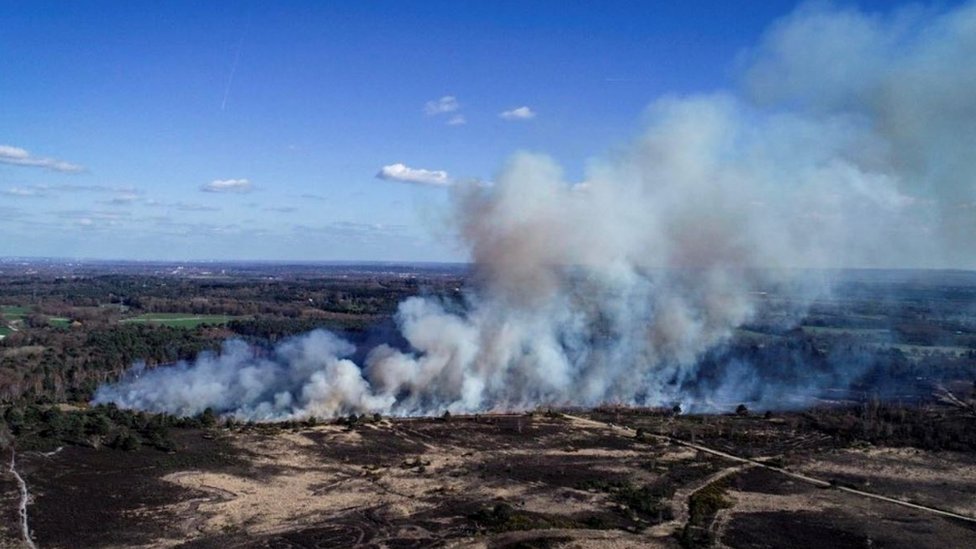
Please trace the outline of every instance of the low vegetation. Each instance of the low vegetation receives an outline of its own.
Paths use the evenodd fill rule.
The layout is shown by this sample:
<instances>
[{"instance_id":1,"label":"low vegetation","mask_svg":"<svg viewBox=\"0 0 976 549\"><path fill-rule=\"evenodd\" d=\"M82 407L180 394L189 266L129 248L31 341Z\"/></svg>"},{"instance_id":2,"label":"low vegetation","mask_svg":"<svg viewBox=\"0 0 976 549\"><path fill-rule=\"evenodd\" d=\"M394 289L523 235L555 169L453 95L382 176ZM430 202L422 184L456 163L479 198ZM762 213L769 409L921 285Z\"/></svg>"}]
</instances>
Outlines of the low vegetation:
<instances>
[{"instance_id":1,"label":"low vegetation","mask_svg":"<svg viewBox=\"0 0 976 549\"><path fill-rule=\"evenodd\" d=\"M618 504L619 511L632 517L653 523L659 523L673 518L669 501L676 488L669 478L665 477L654 483L638 486L628 481L598 480L588 480L577 485L577 489L592 490L608 493L612 501Z\"/></svg>"},{"instance_id":2,"label":"low vegetation","mask_svg":"<svg viewBox=\"0 0 976 549\"><path fill-rule=\"evenodd\" d=\"M507 503L498 503L489 508L484 508L475 513L470 517L476 524L493 532L563 528L576 528L583 527L583 524L564 517L556 517L517 510Z\"/></svg>"},{"instance_id":3,"label":"low vegetation","mask_svg":"<svg viewBox=\"0 0 976 549\"><path fill-rule=\"evenodd\" d=\"M710 526L718 511L725 508L731 507L732 503L726 496L726 491L728 487L728 479L722 479L707 485L691 495L688 503L689 519L682 531L679 540L682 546L687 549L708 547L713 545L714 541Z\"/></svg>"},{"instance_id":4,"label":"low vegetation","mask_svg":"<svg viewBox=\"0 0 976 549\"><path fill-rule=\"evenodd\" d=\"M143 446L148 446L164 451L170 451L175 448L169 436L169 429L175 426L187 426L190 422L160 414L148 414L121 410L113 406L100 406L85 410L64 411L56 406L29 405L24 407L11 406L3 410L0 430L6 430L15 437L18 450L50 451L64 445L76 445L92 447L105 447L129 452Z\"/></svg>"},{"instance_id":5,"label":"low vegetation","mask_svg":"<svg viewBox=\"0 0 976 549\"><path fill-rule=\"evenodd\" d=\"M808 411L802 415L809 428L819 430L845 444L865 442L880 446L907 446L936 451L942 450L976 452L976 415L971 410L924 406L910 406L873 400L857 406L837 408L824 408Z\"/></svg>"}]
</instances>

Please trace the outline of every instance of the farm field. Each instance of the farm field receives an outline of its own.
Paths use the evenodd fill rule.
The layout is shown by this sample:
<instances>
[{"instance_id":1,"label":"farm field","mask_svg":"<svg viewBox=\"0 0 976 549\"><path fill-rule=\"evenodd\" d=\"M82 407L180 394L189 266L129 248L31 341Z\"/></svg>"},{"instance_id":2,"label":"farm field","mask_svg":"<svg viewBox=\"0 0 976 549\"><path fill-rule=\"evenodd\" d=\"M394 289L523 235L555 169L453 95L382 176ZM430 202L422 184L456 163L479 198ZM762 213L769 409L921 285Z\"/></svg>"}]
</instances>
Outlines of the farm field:
<instances>
[{"instance_id":1,"label":"farm field","mask_svg":"<svg viewBox=\"0 0 976 549\"><path fill-rule=\"evenodd\" d=\"M19 326L23 324L28 316L34 312L31 307L21 306L6 306L0 307L0 311L7 323L17 323ZM47 324L56 328L68 328L71 324L73 319L63 316L46 316Z\"/></svg>"},{"instance_id":2,"label":"farm field","mask_svg":"<svg viewBox=\"0 0 976 549\"><path fill-rule=\"evenodd\" d=\"M121 323L148 323L172 327L189 328L194 328L203 324L220 325L242 317L237 316L223 315L197 315L185 313L146 313L141 315L120 320Z\"/></svg>"},{"instance_id":3,"label":"farm field","mask_svg":"<svg viewBox=\"0 0 976 549\"><path fill-rule=\"evenodd\" d=\"M21 306L0 306L0 314L3 314L7 320L14 320L22 318L29 313L29 308Z\"/></svg>"},{"instance_id":4,"label":"farm field","mask_svg":"<svg viewBox=\"0 0 976 549\"><path fill-rule=\"evenodd\" d=\"M812 335L841 336L853 336L865 338L880 339L890 337L890 330L884 329L860 328L841 328L814 326L803 326L801 330Z\"/></svg>"}]
</instances>

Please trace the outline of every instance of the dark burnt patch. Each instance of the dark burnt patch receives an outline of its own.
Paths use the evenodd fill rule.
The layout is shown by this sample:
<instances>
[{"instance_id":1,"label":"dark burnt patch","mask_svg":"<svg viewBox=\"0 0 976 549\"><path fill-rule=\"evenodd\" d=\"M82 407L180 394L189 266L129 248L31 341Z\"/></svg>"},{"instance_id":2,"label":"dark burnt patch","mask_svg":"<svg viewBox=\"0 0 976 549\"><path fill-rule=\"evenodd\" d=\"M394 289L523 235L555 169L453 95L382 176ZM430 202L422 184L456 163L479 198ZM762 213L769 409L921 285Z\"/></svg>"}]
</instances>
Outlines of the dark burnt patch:
<instances>
[{"instance_id":1,"label":"dark burnt patch","mask_svg":"<svg viewBox=\"0 0 976 549\"><path fill-rule=\"evenodd\" d=\"M540 483L550 487L583 488L591 483L597 482L612 483L629 481L632 476L625 473L603 470L608 467L619 467L625 464L611 457L567 454L563 455L541 454L533 456L519 454L508 456L504 456L480 462L473 466L473 472L486 479L502 479L517 482Z\"/></svg>"},{"instance_id":2,"label":"dark burnt patch","mask_svg":"<svg viewBox=\"0 0 976 549\"><path fill-rule=\"evenodd\" d=\"M421 442L398 435L397 431L381 427L363 427L356 429L357 440L351 442L341 434L328 431L307 431L302 434L317 443L316 452L324 458L359 465L394 466L410 456L422 455L428 448Z\"/></svg>"},{"instance_id":3,"label":"dark burnt patch","mask_svg":"<svg viewBox=\"0 0 976 549\"><path fill-rule=\"evenodd\" d=\"M864 533L849 531L838 525L825 514L809 512L762 512L736 515L728 526L722 539L723 543L738 548L804 547L810 549L863 549L869 546L869 538Z\"/></svg>"},{"instance_id":4,"label":"dark burnt patch","mask_svg":"<svg viewBox=\"0 0 976 549\"><path fill-rule=\"evenodd\" d=\"M868 547L915 549L922 547L967 547L972 545L976 530L968 523L943 519L907 509L897 509L879 502L878 504L866 503L819 511L784 512L780 511L740 514L735 514L726 529L722 541L725 545L738 548L760 548L801 547L817 549L861 549ZM885 512L865 521L865 511L871 507Z\"/></svg>"},{"instance_id":5,"label":"dark burnt patch","mask_svg":"<svg viewBox=\"0 0 976 549\"><path fill-rule=\"evenodd\" d=\"M817 489L809 484L798 481L775 471L757 467L753 467L736 474L730 481L730 487L736 491L777 495L792 495L806 493Z\"/></svg>"},{"instance_id":6,"label":"dark burnt patch","mask_svg":"<svg viewBox=\"0 0 976 549\"><path fill-rule=\"evenodd\" d=\"M417 440L472 449L484 449L489 440L492 449L515 449L548 448L567 436L569 428L564 420L537 415L523 414L493 415L453 417L449 421L428 419L418 420L396 420L394 423L396 430Z\"/></svg>"},{"instance_id":7,"label":"dark burnt patch","mask_svg":"<svg viewBox=\"0 0 976 549\"><path fill-rule=\"evenodd\" d=\"M167 474L189 468L225 471L241 474L258 474L247 466L239 453L219 439L197 430L179 430L173 434L178 451L172 454L145 447L129 452L71 446L51 456L27 455L21 459L22 472L27 480L34 501L29 508L30 525L39 547L91 547L96 546L145 544L175 531L179 526L178 518L160 509L167 505L195 497L206 497L202 492L198 494L161 479Z\"/></svg>"}]
</instances>

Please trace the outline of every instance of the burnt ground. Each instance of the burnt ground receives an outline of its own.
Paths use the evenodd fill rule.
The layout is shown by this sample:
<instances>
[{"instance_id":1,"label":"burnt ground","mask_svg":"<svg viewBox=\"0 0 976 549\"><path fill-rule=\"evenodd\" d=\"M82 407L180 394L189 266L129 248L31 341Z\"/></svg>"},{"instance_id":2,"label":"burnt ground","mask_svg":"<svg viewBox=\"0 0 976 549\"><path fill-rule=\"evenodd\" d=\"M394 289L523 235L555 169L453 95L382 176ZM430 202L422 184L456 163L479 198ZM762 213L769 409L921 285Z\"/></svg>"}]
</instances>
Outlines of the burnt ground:
<instances>
[{"instance_id":1,"label":"burnt ground","mask_svg":"<svg viewBox=\"0 0 976 549\"><path fill-rule=\"evenodd\" d=\"M216 440L204 432L196 430L173 431L179 452L167 453L152 449L128 452L68 446L50 456L30 452L19 457L18 468L29 484L33 501L29 508L30 525L39 546L78 547L149 544L168 531L167 521L180 519L165 511L166 504L193 495L183 488L161 479L163 475L190 467L232 471L244 474L248 471L245 452Z\"/></svg>"},{"instance_id":2,"label":"burnt ground","mask_svg":"<svg viewBox=\"0 0 976 549\"><path fill-rule=\"evenodd\" d=\"M722 512L717 529L721 529L721 543L730 547L771 548L787 547L838 548L891 547L898 548L941 547L970 547L976 537L976 524L952 519L937 518L926 512L861 498L839 497L834 490L826 490L786 478L777 472L754 468L736 475L730 482L729 494L741 505ZM934 495L940 490L924 486Z\"/></svg>"},{"instance_id":3,"label":"burnt ground","mask_svg":"<svg viewBox=\"0 0 976 549\"><path fill-rule=\"evenodd\" d=\"M727 527L722 538L723 543L731 547L776 548L789 547L801 547L831 549L862 549L866 547L878 547L911 549L921 547L970 547L976 530L963 524L933 522L918 514L886 509L865 510L862 515L833 510L784 512L780 511L768 511L738 514ZM879 516L877 512L885 513Z\"/></svg>"},{"instance_id":4,"label":"burnt ground","mask_svg":"<svg viewBox=\"0 0 976 549\"><path fill-rule=\"evenodd\" d=\"M30 487L29 522L38 547L193 547L197 548L426 547L966 547L976 545L976 523L860 496L828 485L848 486L976 518L976 453L856 443L816 430L802 414L674 417L656 412L611 409L563 414L489 415L441 419L363 420L354 425L268 426L172 431L177 450L171 454L144 446L131 452L70 446L53 455L18 453L18 468ZM0 546L18 547L17 494L11 475L0 475ZM826 481L819 485L749 462L745 463L685 446L683 440Z\"/></svg>"}]
</instances>

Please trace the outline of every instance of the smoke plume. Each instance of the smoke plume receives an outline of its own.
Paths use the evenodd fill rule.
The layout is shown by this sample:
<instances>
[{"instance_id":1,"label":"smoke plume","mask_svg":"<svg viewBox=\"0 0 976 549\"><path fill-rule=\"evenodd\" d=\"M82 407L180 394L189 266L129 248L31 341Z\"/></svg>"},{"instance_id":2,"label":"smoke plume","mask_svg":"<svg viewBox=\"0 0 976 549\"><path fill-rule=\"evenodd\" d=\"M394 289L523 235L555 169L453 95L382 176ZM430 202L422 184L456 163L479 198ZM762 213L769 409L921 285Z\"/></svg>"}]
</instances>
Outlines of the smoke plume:
<instances>
[{"instance_id":1,"label":"smoke plume","mask_svg":"<svg viewBox=\"0 0 976 549\"><path fill-rule=\"evenodd\" d=\"M355 347L321 330L283 342L270 357L256 358L242 341L227 342L221 354L147 371L140 370L99 390L94 401L185 415L212 408L222 414L262 420L368 412L405 415L615 402L652 405L690 402L701 362L756 312L756 289L775 283L794 284L812 298L819 284L793 278L796 269L846 267L973 267L976 202L976 6L969 4L946 12L915 8L882 15L818 6L802 8L772 26L757 46L739 56L740 86L734 90L687 97L664 97L648 107L646 129L633 143L591 163L584 182L567 181L556 162L540 154L516 153L490 185L458 185L454 190L454 225L473 259L477 285L461 305L419 296L401 302L395 320L410 348L378 345L359 366L348 359ZM717 394L734 396L763 384L738 360L727 371L728 382L710 388Z\"/></svg>"}]
</instances>

